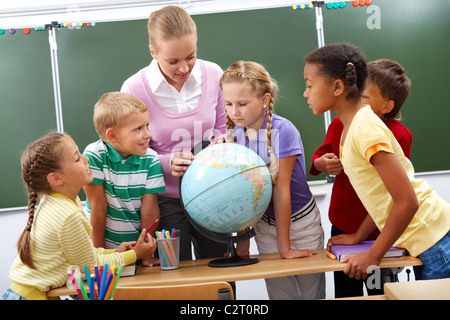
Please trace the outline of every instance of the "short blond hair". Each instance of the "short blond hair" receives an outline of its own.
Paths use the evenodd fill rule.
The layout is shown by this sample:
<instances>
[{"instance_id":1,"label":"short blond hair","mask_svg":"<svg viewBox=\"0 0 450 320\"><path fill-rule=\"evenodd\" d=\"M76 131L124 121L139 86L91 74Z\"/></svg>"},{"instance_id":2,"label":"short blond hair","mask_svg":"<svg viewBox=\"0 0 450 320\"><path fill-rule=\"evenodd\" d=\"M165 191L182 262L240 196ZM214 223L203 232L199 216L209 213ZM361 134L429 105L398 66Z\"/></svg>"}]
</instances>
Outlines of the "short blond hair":
<instances>
[{"instance_id":1,"label":"short blond hair","mask_svg":"<svg viewBox=\"0 0 450 320\"><path fill-rule=\"evenodd\" d=\"M167 6L159 10L152 12L149 18L147 25L149 37L149 43L151 48L156 51L158 47L157 45L158 41L164 41L181 38L187 35L192 35L197 36L197 31L195 22L183 8L176 6Z\"/></svg>"},{"instance_id":2,"label":"short blond hair","mask_svg":"<svg viewBox=\"0 0 450 320\"><path fill-rule=\"evenodd\" d=\"M95 128L98 134L103 141L107 141L106 132L109 128L118 129L122 127L129 116L141 112L146 112L148 107L139 99L131 94L119 92L111 92L102 95L102 96L95 105L93 119Z\"/></svg>"}]
</instances>

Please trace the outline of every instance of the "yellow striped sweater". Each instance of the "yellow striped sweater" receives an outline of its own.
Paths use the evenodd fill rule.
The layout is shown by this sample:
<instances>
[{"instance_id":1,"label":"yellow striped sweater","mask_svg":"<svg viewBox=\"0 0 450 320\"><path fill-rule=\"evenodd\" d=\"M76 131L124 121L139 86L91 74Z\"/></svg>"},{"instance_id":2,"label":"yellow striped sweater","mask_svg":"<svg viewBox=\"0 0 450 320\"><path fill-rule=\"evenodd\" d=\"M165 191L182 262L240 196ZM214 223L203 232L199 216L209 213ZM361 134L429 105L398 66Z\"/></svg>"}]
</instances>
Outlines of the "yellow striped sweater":
<instances>
[{"instance_id":1,"label":"yellow striped sweater","mask_svg":"<svg viewBox=\"0 0 450 320\"><path fill-rule=\"evenodd\" d=\"M43 196L36 211L31 231L31 242L32 258L36 269L32 269L21 262L19 255L15 258L9 274L12 281L11 290L28 299L47 299L46 292L52 289L64 285L68 279L67 270L69 266L78 266L82 272L85 265L91 266L108 264L118 267L136 262L136 255L134 250L117 253L113 250L109 250L94 247L90 237L92 232L92 228L78 198L76 203L60 193L53 193Z\"/></svg>"}]
</instances>

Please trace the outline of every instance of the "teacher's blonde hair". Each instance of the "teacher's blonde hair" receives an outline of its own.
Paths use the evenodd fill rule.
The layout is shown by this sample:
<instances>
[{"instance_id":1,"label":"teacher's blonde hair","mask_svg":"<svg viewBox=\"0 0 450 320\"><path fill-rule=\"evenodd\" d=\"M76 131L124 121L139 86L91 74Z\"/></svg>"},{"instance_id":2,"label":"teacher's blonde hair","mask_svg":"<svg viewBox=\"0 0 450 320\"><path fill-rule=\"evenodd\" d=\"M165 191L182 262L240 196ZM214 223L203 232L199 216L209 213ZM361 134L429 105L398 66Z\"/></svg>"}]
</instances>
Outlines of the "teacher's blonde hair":
<instances>
[{"instance_id":1,"label":"teacher's blonde hair","mask_svg":"<svg viewBox=\"0 0 450 320\"><path fill-rule=\"evenodd\" d=\"M167 6L159 10L152 12L149 18L147 26L148 30L150 48L157 51L159 41L165 41L173 39L178 39L184 36L189 35L197 36L196 24L187 12L183 9L177 6Z\"/></svg>"}]
</instances>

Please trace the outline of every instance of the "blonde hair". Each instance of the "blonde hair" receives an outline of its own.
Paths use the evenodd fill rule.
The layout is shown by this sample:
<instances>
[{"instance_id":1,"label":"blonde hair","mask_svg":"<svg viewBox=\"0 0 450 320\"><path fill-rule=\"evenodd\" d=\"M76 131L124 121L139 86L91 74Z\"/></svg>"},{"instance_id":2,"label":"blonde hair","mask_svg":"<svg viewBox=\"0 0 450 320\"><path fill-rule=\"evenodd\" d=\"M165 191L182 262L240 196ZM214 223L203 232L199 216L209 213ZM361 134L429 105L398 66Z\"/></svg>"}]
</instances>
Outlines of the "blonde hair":
<instances>
[{"instance_id":1,"label":"blonde hair","mask_svg":"<svg viewBox=\"0 0 450 320\"><path fill-rule=\"evenodd\" d=\"M272 79L266 69L260 64L250 61L238 61L229 66L228 68L221 77L220 84L221 88L225 83L248 83L257 97L262 97L269 92L271 99L267 106L268 114L266 129L268 150L270 157L269 169L274 185L276 182L276 177L278 170L278 161L272 150L272 120L274 99L275 99L278 89L276 81ZM227 141L234 141L234 130L235 125L229 116L226 113L227 137Z\"/></svg>"},{"instance_id":2,"label":"blonde hair","mask_svg":"<svg viewBox=\"0 0 450 320\"><path fill-rule=\"evenodd\" d=\"M167 6L159 10L152 12L149 18L147 26L148 30L150 47L157 52L157 47L158 41L165 41L177 38L177 39L187 35L193 35L197 36L196 24L187 12L183 9L177 6Z\"/></svg>"},{"instance_id":3,"label":"blonde hair","mask_svg":"<svg viewBox=\"0 0 450 320\"><path fill-rule=\"evenodd\" d=\"M147 111L146 105L139 99L131 94L119 92L110 92L103 95L95 105L93 119L95 128L98 134L103 141L107 141L106 134L107 129L111 128L116 129L121 128L130 115Z\"/></svg>"},{"instance_id":4,"label":"blonde hair","mask_svg":"<svg viewBox=\"0 0 450 320\"><path fill-rule=\"evenodd\" d=\"M61 169L61 161L64 144L70 136L62 133L50 133L29 144L23 153L21 160L22 172L22 177L28 192L28 220L26 226L18 240L17 245L19 256L23 263L34 269L35 267L32 260L31 249L31 241L30 234L34 219L35 207L37 203L38 195L45 193L50 193L52 190L51 186L47 179L48 174L57 171Z\"/></svg>"}]
</instances>

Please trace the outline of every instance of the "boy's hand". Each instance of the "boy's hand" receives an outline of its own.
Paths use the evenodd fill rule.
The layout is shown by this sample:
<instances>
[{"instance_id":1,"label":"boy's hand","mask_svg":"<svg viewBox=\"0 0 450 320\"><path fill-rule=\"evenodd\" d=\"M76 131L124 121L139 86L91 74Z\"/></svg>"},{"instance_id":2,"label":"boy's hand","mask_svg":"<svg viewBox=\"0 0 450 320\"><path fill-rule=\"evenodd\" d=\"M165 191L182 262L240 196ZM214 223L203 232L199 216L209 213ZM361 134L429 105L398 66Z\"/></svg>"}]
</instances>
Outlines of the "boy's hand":
<instances>
[{"instance_id":1,"label":"boy's hand","mask_svg":"<svg viewBox=\"0 0 450 320\"><path fill-rule=\"evenodd\" d=\"M136 260L153 257L152 256L157 246L157 240L152 237L148 234L146 234L146 229L144 228L141 232L140 236L135 245L133 249L135 251L137 258L138 259Z\"/></svg>"},{"instance_id":2,"label":"boy's hand","mask_svg":"<svg viewBox=\"0 0 450 320\"><path fill-rule=\"evenodd\" d=\"M151 267L155 266L160 265L160 261L159 258L149 257L151 258L148 258L142 259L142 265L146 267Z\"/></svg>"},{"instance_id":3,"label":"boy's hand","mask_svg":"<svg viewBox=\"0 0 450 320\"><path fill-rule=\"evenodd\" d=\"M319 158L314 161L314 165L316 169L322 172L326 173L330 175L338 175L343 172L343 168L340 159L333 153L326 153Z\"/></svg>"}]
</instances>

